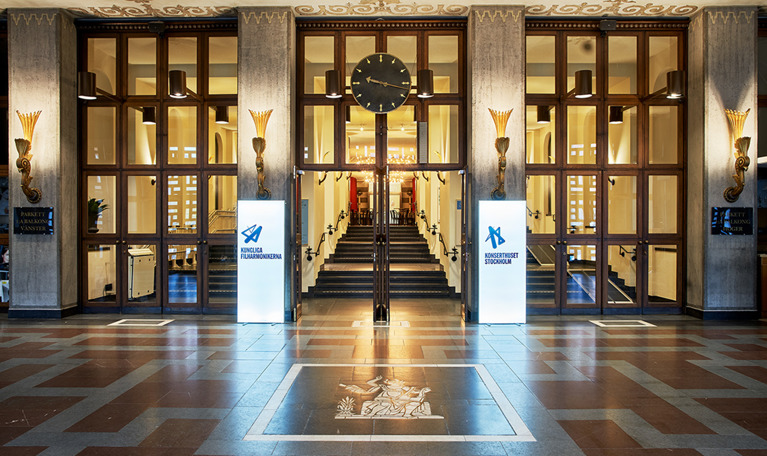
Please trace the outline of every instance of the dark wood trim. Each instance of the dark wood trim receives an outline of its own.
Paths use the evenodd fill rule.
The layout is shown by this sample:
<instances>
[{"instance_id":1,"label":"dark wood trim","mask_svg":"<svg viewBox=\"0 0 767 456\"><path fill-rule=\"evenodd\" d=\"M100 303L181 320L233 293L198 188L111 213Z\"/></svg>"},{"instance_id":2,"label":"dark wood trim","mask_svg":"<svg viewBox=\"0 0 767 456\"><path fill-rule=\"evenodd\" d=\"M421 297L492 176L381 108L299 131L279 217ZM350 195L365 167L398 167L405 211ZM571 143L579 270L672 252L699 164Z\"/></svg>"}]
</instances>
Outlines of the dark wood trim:
<instances>
[{"instance_id":1,"label":"dark wood trim","mask_svg":"<svg viewBox=\"0 0 767 456\"><path fill-rule=\"evenodd\" d=\"M525 26L528 31L537 30L557 30L579 32L587 31L600 32L599 24L602 19L562 20L548 18L528 17L525 17ZM623 20L619 18L609 18L617 21L617 31L659 31L663 30L676 31L685 31L689 25L689 19L683 19L657 20L649 21Z\"/></svg>"},{"instance_id":2,"label":"dark wood trim","mask_svg":"<svg viewBox=\"0 0 767 456\"><path fill-rule=\"evenodd\" d=\"M445 19L431 20L406 20L360 21L356 19L342 20L333 20L329 21L318 19L310 19L298 17L296 20L296 27L299 32L311 30L332 30L336 31L345 30L371 31L390 30L415 30L454 29L465 30L468 22L466 18Z\"/></svg>"}]
</instances>

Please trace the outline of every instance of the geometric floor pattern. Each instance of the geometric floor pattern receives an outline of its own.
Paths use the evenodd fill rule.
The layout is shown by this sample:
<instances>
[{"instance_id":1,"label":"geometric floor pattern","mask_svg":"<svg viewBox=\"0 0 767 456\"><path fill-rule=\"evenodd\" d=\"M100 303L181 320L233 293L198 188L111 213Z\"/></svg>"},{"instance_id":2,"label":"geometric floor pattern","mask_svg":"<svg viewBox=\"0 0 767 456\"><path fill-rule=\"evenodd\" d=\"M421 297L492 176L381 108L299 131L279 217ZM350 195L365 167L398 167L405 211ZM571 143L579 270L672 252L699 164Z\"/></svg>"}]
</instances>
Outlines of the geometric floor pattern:
<instances>
[{"instance_id":1,"label":"geometric floor pattern","mask_svg":"<svg viewBox=\"0 0 767 456\"><path fill-rule=\"evenodd\" d=\"M352 325L371 318L368 300L305 300L305 316L296 324L238 324L228 317L177 317L165 326L107 326L121 316L83 315L54 321L0 320L0 455L112 456L271 455L431 455L744 456L767 455L767 326L762 322L706 322L683 316L642 316L652 327L601 327L588 322L595 317L533 317L524 325L480 325L461 322L453 300L392 301L392 326Z\"/></svg>"}]
</instances>

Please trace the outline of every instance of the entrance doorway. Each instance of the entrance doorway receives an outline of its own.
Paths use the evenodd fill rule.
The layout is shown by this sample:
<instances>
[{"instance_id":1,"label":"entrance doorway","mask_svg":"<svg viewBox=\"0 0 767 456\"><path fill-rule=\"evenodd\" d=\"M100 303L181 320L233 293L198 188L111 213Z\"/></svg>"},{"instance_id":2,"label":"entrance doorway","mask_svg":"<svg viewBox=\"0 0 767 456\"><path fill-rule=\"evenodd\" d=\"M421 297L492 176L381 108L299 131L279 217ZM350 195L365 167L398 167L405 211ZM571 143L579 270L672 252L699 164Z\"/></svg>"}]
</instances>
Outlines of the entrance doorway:
<instances>
[{"instance_id":1,"label":"entrance doorway","mask_svg":"<svg viewBox=\"0 0 767 456\"><path fill-rule=\"evenodd\" d=\"M323 314L328 314L327 306L361 306L360 301L367 302L368 316L360 318L383 323L401 319L406 315L425 315L439 307L442 313L460 313L464 250L461 244L464 230L462 204L463 172L391 171L377 175L374 171L346 172L306 172L301 175L300 229L300 284L303 300L298 306L313 313L310 303L314 303Z\"/></svg>"}]
</instances>

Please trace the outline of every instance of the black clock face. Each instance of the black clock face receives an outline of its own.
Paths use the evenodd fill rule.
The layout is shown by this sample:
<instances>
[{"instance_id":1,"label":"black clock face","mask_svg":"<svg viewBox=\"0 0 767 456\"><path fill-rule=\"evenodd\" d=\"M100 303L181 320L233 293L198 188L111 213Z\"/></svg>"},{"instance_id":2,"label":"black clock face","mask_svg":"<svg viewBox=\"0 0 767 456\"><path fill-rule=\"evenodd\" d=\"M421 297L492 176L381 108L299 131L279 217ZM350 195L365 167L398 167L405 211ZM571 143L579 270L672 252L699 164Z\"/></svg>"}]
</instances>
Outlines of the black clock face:
<instances>
[{"instance_id":1,"label":"black clock face","mask_svg":"<svg viewBox=\"0 0 767 456\"><path fill-rule=\"evenodd\" d=\"M360 106L369 111L379 114L387 113L402 105L406 100L410 92L411 80L409 71L401 60L391 55L384 53L376 53L362 59L352 71L351 80L351 88L354 98Z\"/></svg>"}]
</instances>

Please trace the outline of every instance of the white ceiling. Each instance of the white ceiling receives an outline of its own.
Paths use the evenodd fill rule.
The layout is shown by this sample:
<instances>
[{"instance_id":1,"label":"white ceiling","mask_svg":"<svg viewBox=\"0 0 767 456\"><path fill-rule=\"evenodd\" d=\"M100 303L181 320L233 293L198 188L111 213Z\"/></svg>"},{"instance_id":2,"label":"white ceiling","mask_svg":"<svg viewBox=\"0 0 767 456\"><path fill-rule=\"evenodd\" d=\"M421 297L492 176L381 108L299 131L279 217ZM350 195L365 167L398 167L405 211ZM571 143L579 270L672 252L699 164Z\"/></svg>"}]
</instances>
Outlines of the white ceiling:
<instances>
[{"instance_id":1,"label":"white ceiling","mask_svg":"<svg viewBox=\"0 0 767 456\"><path fill-rule=\"evenodd\" d=\"M256 7L290 7L298 17L394 17L467 16L472 6L495 6L505 22L503 7L521 3L497 0L313 0L88 0L86 4L77 0L3 0L3 8L66 8L78 15L96 17L208 17L234 15L233 8L249 6ZM764 11L764 0L551 0L535 0L524 5L527 16L660 17L689 17L705 6L761 6Z\"/></svg>"}]
</instances>

